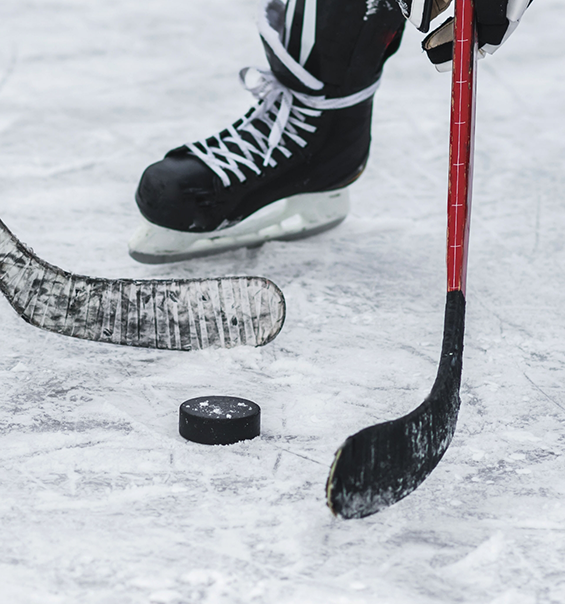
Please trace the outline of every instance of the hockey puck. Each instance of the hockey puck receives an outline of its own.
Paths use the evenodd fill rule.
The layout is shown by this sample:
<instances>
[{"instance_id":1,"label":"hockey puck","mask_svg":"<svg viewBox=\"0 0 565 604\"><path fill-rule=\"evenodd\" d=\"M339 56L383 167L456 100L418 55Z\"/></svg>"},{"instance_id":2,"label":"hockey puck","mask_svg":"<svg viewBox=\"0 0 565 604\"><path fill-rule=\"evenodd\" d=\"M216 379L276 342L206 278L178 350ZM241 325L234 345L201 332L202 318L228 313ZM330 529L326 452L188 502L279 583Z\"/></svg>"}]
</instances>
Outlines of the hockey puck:
<instances>
[{"instance_id":1,"label":"hockey puck","mask_svg":"<svg viewBox=\"0 0 565 604\"><path fill-rule=\"evenodd\" d=\"M203 444L216 445L226 445L257 437L260 433L260 408L257 404L245 399L227 396L210 396L191 399L181 403L179 411L179 432L181 436L190 441Z\"/></svg>"}]
</instances>

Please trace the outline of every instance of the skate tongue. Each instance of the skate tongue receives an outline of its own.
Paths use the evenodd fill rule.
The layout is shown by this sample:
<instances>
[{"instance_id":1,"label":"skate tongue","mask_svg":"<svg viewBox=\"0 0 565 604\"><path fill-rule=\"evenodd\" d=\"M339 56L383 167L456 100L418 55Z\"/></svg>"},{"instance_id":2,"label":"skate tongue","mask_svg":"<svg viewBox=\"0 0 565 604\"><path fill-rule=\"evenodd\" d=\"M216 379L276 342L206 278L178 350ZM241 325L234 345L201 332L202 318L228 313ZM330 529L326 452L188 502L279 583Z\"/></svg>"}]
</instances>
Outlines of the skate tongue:
<instances>
[{"instance_id":1,"label":"skate tongue","mask_svg":"<svg viewBox=\"0 0 565 604\"><path fill-rule=\"evenodd\" d=\"M252 93L255 98L262 100L266 98L278 85L281 86L280 83L271 71L254 67L245 67L239 71L240 82L246 90Z\"/></svg>"}]
</instances>

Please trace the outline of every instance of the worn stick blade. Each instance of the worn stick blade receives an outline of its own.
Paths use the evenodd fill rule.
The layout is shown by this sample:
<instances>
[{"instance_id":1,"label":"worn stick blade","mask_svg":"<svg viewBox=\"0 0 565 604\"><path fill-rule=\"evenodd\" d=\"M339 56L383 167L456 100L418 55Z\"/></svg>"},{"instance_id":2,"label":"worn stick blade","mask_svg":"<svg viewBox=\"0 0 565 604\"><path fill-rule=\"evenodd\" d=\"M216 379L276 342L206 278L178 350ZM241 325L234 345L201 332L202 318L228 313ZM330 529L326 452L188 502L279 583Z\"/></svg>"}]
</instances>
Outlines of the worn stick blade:
<instances>
[{"instance_id":1,"label":"worn stick blade","mask_svg":"<svg viewBox=\"0 0 565 604\"><path fill-rule=\"evenodd\" d=\"M285 300L279 288L269 280L259 277L227 277L212 279L179 279L157 280L107 279L72 274L43 261L13 235L0 220L0 289L17 313L31 325L59 334L93 341L140 347L179 350L195 350L210 347L229 348L240 345L261 346L273 340L282 328L285 317Z\"/></svg>"},{"instance_id":2,"label":"worn stick blade","mask_svg":"<svg viewBox=\"0 0 565 604\"><path fill-rule=\"evenodd\" d=\"M395 503L415 490L435 468L450 444L455 430L460 403L459 390L461 377L465 310L465 299L462 292L454 291L447 294L442 352L437 376L430 395L420 406L407 415L395 420L368 427L348 438L336 453L327 484L327 502L333 513L347 519L367 516Z\"/></svg>"}]
</instances>

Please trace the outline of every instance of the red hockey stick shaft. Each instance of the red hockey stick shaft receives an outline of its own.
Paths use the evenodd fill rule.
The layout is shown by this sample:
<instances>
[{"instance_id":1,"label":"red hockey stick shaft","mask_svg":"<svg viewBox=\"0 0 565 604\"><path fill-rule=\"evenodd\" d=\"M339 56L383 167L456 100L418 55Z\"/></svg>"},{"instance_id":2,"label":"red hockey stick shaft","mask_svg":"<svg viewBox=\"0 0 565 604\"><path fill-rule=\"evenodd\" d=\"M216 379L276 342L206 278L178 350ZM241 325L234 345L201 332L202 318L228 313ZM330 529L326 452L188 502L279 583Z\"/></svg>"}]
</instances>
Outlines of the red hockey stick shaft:
<instances>
[{"instance_id":1,"label":"red hockey stick shaft","mask_svg":"<svg viewBox=\"0 0 565 604\"><path fill-rule=\"evenodd\" d=\"M448 201L447 264L448 291L461 291L465 296L472 187L475 119L476 63L477 47L473 0L455 0L455 35L452 80L452 96L450 138L450 156Z\"/></svg>"},{"instance_id":2,"label":"red hockey stick shaft","mask_svg":"<svg viewBox=\"0 0 565 604\"><path fill-rule=\"evenodd\" d=\"M438 373L429 396L416 409L397 419L369 426L347 438L336 454L328 479L326 490L329 505L333 512L345 518L361 518L377 512L395 503L408 495L420 485L438 464L450 444L455 431L460 403L459 393L461 381L465 315L465 286L471 195L475 94L474 82L476 47L473 0L456 0L456 41L454 49L448 207L448 290L446 298L443 341Z\"/></svg>"}]
</instances>

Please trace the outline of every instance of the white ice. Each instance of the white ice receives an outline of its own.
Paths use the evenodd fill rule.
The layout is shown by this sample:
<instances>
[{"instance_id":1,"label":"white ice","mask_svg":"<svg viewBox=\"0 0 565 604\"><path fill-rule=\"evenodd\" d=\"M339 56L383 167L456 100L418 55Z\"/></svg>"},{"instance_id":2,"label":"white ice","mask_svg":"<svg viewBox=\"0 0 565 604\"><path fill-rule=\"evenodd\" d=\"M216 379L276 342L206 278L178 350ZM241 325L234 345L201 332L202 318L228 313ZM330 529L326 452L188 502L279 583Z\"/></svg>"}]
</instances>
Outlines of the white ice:
<instances>
[{"instance_id":1,"label":"white ice","mask_svg":"<svg viewBox=\"0 0 565 604\"><path fill-rule=\"evenodd\" d=\"M376 103L373 150L367 172L352 189L353 212L339 228L317 237L163 267L137 265L125 252L138 215L132 196L143 168L170 148L215 132L245 112L251 99L239 87L237 71L245 65L265 65L254 24L255 0L3 0L0 9L0 218L44 259L74 272L113 277L196 277L256 273L272 278L286 293L289 317L281 335L267 347L185 353L121 348L65 338L30 327L1 298L0 403L0 601L9 604L562 604L565 600L565 199L565 5L562 0L535 1L507 45L480 64L474 205L472 222L462 406L457 434L441 465L415 493L389 509L365 520L345 521L333 518L324 503L324 484L335 449L349 435L367 425L398 416L418 405L432 386L440 350L445 286L444 248L450 76L436 73L418 47L422 36L408 26L401 51L389 61ZM178 434L178 407L183 400L217 393L250 398L263 408L262 436L254 441L218 448L186 443Z\"/></svg>"}]
</instances>

